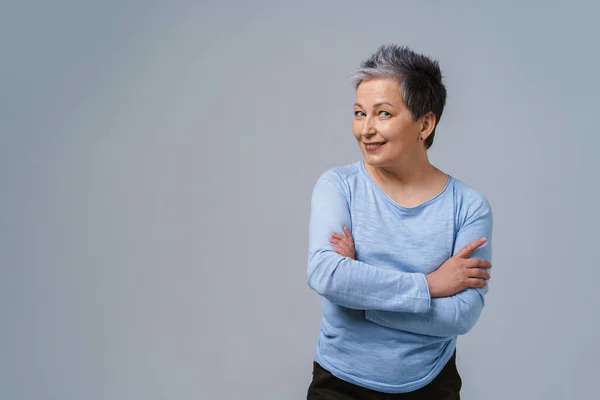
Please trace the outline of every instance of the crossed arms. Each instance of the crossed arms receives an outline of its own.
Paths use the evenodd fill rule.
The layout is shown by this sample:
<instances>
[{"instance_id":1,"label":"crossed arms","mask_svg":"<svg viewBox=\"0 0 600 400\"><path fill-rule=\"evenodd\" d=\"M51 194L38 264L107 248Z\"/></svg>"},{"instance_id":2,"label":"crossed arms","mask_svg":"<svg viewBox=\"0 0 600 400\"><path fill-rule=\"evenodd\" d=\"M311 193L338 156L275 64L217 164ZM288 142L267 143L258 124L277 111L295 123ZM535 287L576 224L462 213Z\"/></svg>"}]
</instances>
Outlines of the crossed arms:
<instances>
[{"instance_id":1,"label":"crossed arms","mask_svg":"<svg viewBox=\"0 0 600 400\"><path fill-rule=\"evenodd\" d=\"M403 272L393 268L382 268L353 259L352 254L344 253L353 239L348 231L343 237L334 234L351 225L349 206L337 182L322 176L315 186L311 202L309 253L307 272L309 286L323 297L336 304L349 308L364 310L366 319L389 328L438 337L450 337L467 333L475 324L484 306L484 296L488 290L485 280L489 279L489 274L482 269L489 269L491 260L492 214L488 203L483 199L472 207L456 235L454 255L429 275Z\"/></svg>"}]
</instances>

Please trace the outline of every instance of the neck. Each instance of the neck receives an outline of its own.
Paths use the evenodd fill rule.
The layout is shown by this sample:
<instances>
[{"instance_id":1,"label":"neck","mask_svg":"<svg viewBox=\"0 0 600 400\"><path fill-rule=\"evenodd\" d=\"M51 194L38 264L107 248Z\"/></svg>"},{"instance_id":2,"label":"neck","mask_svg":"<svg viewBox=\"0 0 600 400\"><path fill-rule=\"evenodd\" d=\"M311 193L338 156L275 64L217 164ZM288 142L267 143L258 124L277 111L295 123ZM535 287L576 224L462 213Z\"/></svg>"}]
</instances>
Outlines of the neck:
<instances>
[{"instance_id":1,"label":"neck","mask_svg":"<svg viewBox=\"0 0 600 400\"><path fill-rule=\"evenodd\" d=\"M375 167L369 165L365 163L367 169L372 175L376 176L381 183L392 185L398 185L406 187L412 187L427 184L439 174L444 174L430 163L426 152L419 154L399 160L394 164L389 166Z\"/></svg>"}]
</instances>

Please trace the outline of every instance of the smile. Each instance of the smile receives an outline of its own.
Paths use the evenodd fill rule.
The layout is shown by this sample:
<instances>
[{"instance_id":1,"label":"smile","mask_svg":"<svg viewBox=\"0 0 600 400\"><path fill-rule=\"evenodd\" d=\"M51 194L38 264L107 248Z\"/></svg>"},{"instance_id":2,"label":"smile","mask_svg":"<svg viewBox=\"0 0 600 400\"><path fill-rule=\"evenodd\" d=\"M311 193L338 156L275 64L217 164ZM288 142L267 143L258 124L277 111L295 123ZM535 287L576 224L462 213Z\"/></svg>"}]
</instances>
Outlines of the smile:
<instances>
[{"instance_id":1,"label":"smile","mask_svg":"<svg viewBox=\"0 0 600 400\"><path fill-rule=\"evenodd\" d=\"M363 143L367 151L374 151L379 149L383 147L387 142L378 142L376 143Z\"/></svg>"}]
</instances>

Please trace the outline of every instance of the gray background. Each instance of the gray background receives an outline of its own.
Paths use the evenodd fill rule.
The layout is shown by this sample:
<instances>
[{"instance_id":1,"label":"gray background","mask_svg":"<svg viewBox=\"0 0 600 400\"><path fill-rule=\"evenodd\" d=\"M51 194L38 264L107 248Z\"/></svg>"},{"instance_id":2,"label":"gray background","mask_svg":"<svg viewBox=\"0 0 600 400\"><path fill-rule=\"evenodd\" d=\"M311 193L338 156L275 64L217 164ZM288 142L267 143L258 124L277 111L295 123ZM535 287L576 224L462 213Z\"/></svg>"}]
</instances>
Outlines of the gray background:
<instances>
[{"instance_id":1,"label":"gray background","mask_svg":"<svg viewBox=\"0 0 600 400\"><path fill-rule=\"evenodd\" d=\"M440 60L449 92L448 103L430 156L434 164L480 190L491 202L495 213L494 273L485 311L473 331L459 339L458 363L464 382L463 399L589 399L597 386L599 346L597 281L600 274L593 247L598 245L598 145L596 126L599 63L597 9L582 2L513 1L509 2L378 1L254 2L19 1L3 7L0 17L0 188L0 399L303 399L310 379L312 358L319 322L319 299L306 285L307 234L310 192L317 176L327 168L361 159L351 132L353 93L347 77L381 43L407 44Z\"/></svg>"}]
</instances>

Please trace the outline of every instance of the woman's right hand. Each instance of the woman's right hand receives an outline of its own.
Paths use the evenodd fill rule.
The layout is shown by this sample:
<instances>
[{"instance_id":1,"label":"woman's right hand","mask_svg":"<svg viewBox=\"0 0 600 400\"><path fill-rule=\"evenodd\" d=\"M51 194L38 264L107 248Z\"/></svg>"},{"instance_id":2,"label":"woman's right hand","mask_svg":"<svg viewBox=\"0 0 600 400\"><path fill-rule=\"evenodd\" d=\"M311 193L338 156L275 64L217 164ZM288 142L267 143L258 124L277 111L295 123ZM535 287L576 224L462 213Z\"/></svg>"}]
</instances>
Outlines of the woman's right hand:
<instances>
[{"instance_id":1,"label":"woman's right hand","mask_svg":"<svg viewBox=\"0 0 600 400\"><path fill-rule=\"evenodd\" d=\"M427 282L429 286L430 295L432 298L439 297L445 297L453 295L467 288L484 288L487 283L483 280L489 280L491 275L479 268L491 268L491 263L486 260L479 258L469 258L474 251L486 242L486 238L481 238L468 244L455 255L447 260L436 270L426 276Z\"/></svg>"}]
</instances>

